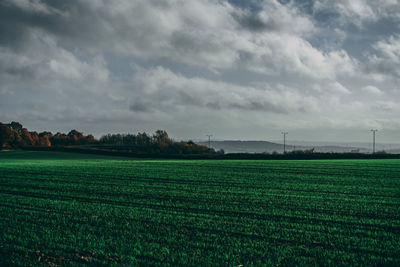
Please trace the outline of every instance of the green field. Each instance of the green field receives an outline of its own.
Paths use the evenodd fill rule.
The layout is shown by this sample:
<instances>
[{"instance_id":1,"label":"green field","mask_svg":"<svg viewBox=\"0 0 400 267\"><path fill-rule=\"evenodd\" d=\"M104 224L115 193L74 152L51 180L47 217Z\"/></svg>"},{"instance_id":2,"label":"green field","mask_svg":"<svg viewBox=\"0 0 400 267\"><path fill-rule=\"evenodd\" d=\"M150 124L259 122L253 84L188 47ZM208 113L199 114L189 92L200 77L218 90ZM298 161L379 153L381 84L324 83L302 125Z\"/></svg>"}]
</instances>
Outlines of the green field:
<instances>
[{"instance_id":1,"label":"green field","mask_svg":"<svg viewBox=\"0 0 400 267\"><path fill-rule=\"evenodd\" d=\"M50 152L21 152L0 152L0 265L77 265L82 264L133 265L249 266L254 265L283 266L325 265L339 266L400 265L400 160L321 160L317 161L213 160L142 160Z\"/></svg>"}]
</instances>

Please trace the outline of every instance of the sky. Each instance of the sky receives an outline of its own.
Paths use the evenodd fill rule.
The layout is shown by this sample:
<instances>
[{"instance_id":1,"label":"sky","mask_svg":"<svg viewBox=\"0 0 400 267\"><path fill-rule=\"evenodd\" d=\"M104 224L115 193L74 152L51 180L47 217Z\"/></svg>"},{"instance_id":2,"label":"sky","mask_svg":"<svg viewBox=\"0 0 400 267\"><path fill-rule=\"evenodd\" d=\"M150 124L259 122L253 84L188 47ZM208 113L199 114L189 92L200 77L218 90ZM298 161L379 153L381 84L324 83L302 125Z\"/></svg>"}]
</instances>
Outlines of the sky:
<instances>
[{"instance_id":1,"label":"sky","mask_svg":"<svg viewBox=\"0 0 400 267\"><path fill-rule=\"evenodd\" d=\"M64 132L74 129L99 136L108 133L122 133L153 132L158 129L166 130L174 139L206 139L205 134L213 134L214 139L257 140L278 140L284 130L292 140L319 141L370 141L372 129L378 129L377 140L389 143L400 143L400 0L229 0L4 0L0 0L0 122L18 121L30 130Z\"/></svg>"}]
</instances>

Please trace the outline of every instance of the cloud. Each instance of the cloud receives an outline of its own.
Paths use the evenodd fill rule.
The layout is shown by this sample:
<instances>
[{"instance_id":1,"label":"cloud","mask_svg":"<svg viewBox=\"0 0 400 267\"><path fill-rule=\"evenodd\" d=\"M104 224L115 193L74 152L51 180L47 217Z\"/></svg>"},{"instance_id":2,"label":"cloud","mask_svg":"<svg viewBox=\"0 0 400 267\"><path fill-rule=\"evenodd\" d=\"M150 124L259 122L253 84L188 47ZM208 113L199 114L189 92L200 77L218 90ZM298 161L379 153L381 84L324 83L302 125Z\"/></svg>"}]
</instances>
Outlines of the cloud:
<instances>
[{"instance_id":1,"label":"cloud","mask_svg":"<svg viewBox=\"0 0 400 267\"><path fill-rule=\"evenodd\" d=\"M378 102L374 104L374 109L379 112L387 113L391 113L399 110L398 105L398 103L391 101L376 101Z\"/></svg>"},{"instance_id":2,"label":"cloud","mask_svg":"<svg viewBox=\"0 0 400 267\"><path fill-rule=\"evenodd\" d=\"M62 14L59 10L55 9L39 0L16 0L8 1L6 0L4 4L5 5L13 5L17 7L23 11L28 13L47 14L45 15L52 14Z\"/></svg>"},{"instance_id":3,"label":"cloud","mask_svg":"<svg viewBox=\"0 0 400 267\"><path fill-rule=\"evenodd\" d=\"M338 82L333 82L335 83L330 84L330 88L335 92L343 94L349 94L351 93L348 89Z\"/></svg>"},{"instance_id":4,"label":"cloud","mask_svg":"<svg viewBox=\"0 0 400 267\"><path fill-rule=\"evenodd\" d=\"M316 12L325 12L337 14L338 18L336 22L344 24L349 23L353 24L361 28L365 22L377 21L377 20L390 17L398 20L400 17L400 6L398 0L338 0L334 1L326 0L319 0L314 2L314 6L313 7Z\"/></svg>"},{"instance_id":5,"label":"cloud","mask_svg":"<svg viewBox=\"0 0 400 267\"><path fill-rule=\"evenodd\" d=\"M363 87L362 90L363 91L370 94L378 95L382 95L383 93L380 89L374 86L370 85Z\"/></svg>"},{"instance_id":6,"label":"cloud","mask_svg":"<svg viewBox=\"0 0 400 267\"><path fill-rule=\"evenodd\" d=\"M387 59L397 64L400 63L400 35L396 36L392 36L386 41L380 41L376 43L373 47L378 51Z\"/></svg>"},{"instance_id":7,"label":"cloud","mask_svg":"<svg viewBox=\"0 0 400 267\"><path fill-rule=\"evenodd\" d=\"M352 61L340 56L333 58L332 53L346 53L341 51L322 52L315 48L307 41L307 37L316 33L316 28L311 19L297 10L295 5L282 4L274 0L264 1L257 13L238 8L224 1L171 0L162 2L143 0L134 1L118 0L111 6L105 2L96 2L80 0L69 1L57 6L50 6L51 2L29 1L20 0L23 5L8 1L5 11L19 12L20 20L9 16L5 23L25 29L15 39L20 39L19 45L25 45L24 37L33 29L39 30L54 37L57 43L82 49L92 53L99 53L110 50L123 55L138 57L147 60L165 60L219 71L237 67L271 75L292 74L314 78L334 78L336 74L336 64L351 65ZM27 3L49 11L26 14L25 9Z\"/></svg>"},{"instance_id":8,"label":"cloud","mask_svg":"<svg viewBox=\"0 0 400 267\"><path fill-rule=\"evenodd\" d=\"M310 108L315 107L315 100L311 97L304 97L295 88L285 88L281 86L274 88L268 85L262 87L240 86L225 82L208 80L203 78L195 77L189 78L160 66L152 69L144 69L135 74L133 81L133 86L136 95L140 89L140 95L143 101L130 107L132 111L147 111L151 108L141 103L152 103L151 109L155 109L163 112L182 108L211 109L224 111L231 110L259 111L264 112L282 114L304 110L310 110Z\"/></svg>"},{"instance_id":9,"label":"cloud","mask_svg":"<svg viewBox=\"0 0 400 267\"><path fill-rule=\"evenodd\" d=\"M62 87L69 86L72 88L83 87L89 83L94 85L107 83L109 76L109 72L105 65L105 63L101 56L94 57L88 62L81 61L71 52L57 45L55 40L39 31L32 30L27 38L29 45L16 51L11 48L4 47L0 47L0 77L2 81L0 88L1 91L18 90L24 87L28 84L31 88L54 87L53 90L57 90L57 87L61 85Z\"/></svg>"},{"instance_id":10,"label":"cloud","mask_svg":"<svg viewBox=\"0 0 400 267\"><path fill-rule=\"evenodd\" d=\"M335 96L338 102L339 101L339 97L342 97L351 94L351 91L340 83L336 81L334 82L324 82L313 84L311 87L311 89L318 93L322 96L331 95L335 95Z\"/></svg>"},{"instance_id":11,"label":"cloud","mask_svg":"<svg viewBox=\"0 0 400 267\"><path fill-rule=\"evenodd\" d=\"M86 122L104 116L105 120L109 115L105 109L107 101L110 108L110 103L117 102L111 97L118 90L118 83L111 84L111 75L102 55L93 55L83 60L70 51L58 45L55 39L39 30L31 29L25 37L29 45L16 49L0 46L0 92L1 98L5 100L0 103L1 116L3 121L19 120L34 124L41 124L46 122L59 123L73 121ZM114 90L110 93L111 86Z\"/></svg>"},{"instance_id":12,"label":"cloud","mask_svg":"<svg viewBox=\"0 0 400 267\"><path fill-rule=\"evenodd\" d=\"M316 1L306 13L301 1L279 1L271 0L246 2L246 6L239 6L223 0L115 0L112 4L107 1L74 0L66 1L33 0L0 1L0 121L19 120L37 125L65 125L89 131L89 124L102 134L109 129L121 131L134 126L141 130L164 127L170 127L186 133L195 133L205 128L214 128L222 133L259 133L260 138L267 129L301 129L370 128L370 124L391 127L397 123L392 100L398 98L397 82L399 78L399 37L393 33L391 38L382 38L359 28L353 39L362 34L368 35L372 43L366 52L362 50L369 44L361 46L362 38L349 49L349 41L354 35L346 28L347 24L363 25L385 18L395 21L396 8L391 1L379 1L381 8L372 1ZM340 24L334 18L327 27L319 17L330 10L344 21ZM355 56L355 50L364 56Z\"/></svg>"},{"instance_id":13,"label":"cloud","mask_svg":"<svg viewBox=\"0 0 400 267\"><path fill-rule=\"evenodd\" d=\"M384 75L390 77L396 80L400 80L400 35L395 35L397 36L392 36L386 40L382 40L375 43L373 47L376 53L368 55L368 63L365 67L365 72L368 73L378 75L378 80L384 79Z\"/></svg>"},{"instance_id":14,"label":"cloud","mask_svg":"<svg viewBox=\"0 0 400 267\"><path fill-rule=\"evenodd\" d=\"M129 108L130 110L136 112L147 112L151 111L151 107L150 109L151 103L141 101L140 99L136 99L132 102L134 103L129 106Z\"/></svg>"},{"instance_id":15,"label":"cloud","mask_svg":"<svg viewBox=\"0 0 400 267\"><path fill-rule=\"evenodd\" d=\"M309 17L299 12L295 5L291 4L286 5L282 4L278 1L264 1L258 6L259 8L256 12L248 9L235 9L232 16L243 29L253 31L282 32L303 35L309 35L316 32L317 30L312 21Z\"/></svg>"}]
</instances>

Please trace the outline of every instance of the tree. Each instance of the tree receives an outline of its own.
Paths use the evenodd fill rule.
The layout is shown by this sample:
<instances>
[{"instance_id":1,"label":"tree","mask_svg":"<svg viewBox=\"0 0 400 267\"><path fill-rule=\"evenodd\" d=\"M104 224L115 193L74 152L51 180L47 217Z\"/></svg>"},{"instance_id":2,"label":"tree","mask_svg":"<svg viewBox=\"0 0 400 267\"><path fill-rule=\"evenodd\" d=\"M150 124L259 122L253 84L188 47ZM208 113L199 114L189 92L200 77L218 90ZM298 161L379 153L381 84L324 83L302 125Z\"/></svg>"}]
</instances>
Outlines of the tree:
<instances>
[{"instance_id":1,"label":"tree","mask_svg":"<svg viewBox=\"0 0 400 267\"><path fill-rule=\"evenodd\" d=\"M190 140L186 143L189 145L195 145L195 143L191 140Z\"/></svg>"},{"instance_id":2,"label":"tree","mask_svg":"<svg viewBox=\"0 0 400 267\"><path fill-rule=\"evenodd\" d=\"M54 136L50 138L51 144L58 146L68 145L69 139L69 137L63 133L57 132Z\"/></svg>"},{"instance_id":3,"label":"tree","mask_svg":"<svg viewBox=\"0 0 400 267\"><path fill-rule=\"evenodd\" d=\"M214 149L210 149L206 146L198 145L192 141L184 142L176 142L171 139L166 131L162 130L157 130L153 135L149 135L144 132L142 133L121 135L122 134L109 134L105 135L100 138L99 142L103 144L118 145L123 141L124 146L122 149L130 150L136 153L157 154L214 154L216 153ZM132 147L127 147L127 145L134 146ZM224 153L221 149L220 154Z\"/></svg>"},{"instance_id":4,"label":"tree","mask_svg":"<svg viewBox=\"0 0 400 267\"><path fill-rule=\"evenodd\" d=\"M150 142L151 144L151 140L150 136L145 133L146 132L140 133L140 131L137 135L137 145L142 146L149 146Z\"/></svg>"},{"instance_id":5,"label":"tree","mask_svg":"<svg viewBox=\"0 0 400 267\"><path fill-rule=\"evenodd\" d=\"M48 136L50 138L54 135L52 133L47 131L42 131L44 132L39 133L39 137Z\"/></svg>"},{"instance_id":6,"label":"tree","mask_svg":"<svg viewBox=\"0 0 400 267\"><path fill-rule=\"evenodd\" d=\"M85 143L90 144L90 143L94 143L96 141L93 135L89 134L90 135L87 135L85 139Z\"/></svg>"},{"instance_id":7,"label":"tree","mask_svg":"<svg viewBox=\"0 0 400 267\"><path fill-rule=\"evenodd\" d=\"M76 130L71 130L68 134L69 140L70 142L68 143L73 144L79 144L83 138L84 137L83 133L79 132Z\"/></svg>"},{"instance_id":8,"label":"tree","mask_svg":"<svg viewBox=\"0 0 400 267\"><path fill-rule=\"evenodd\" d=\"M21 135L22 141L21 145L24 146L30 146L34 145L34 141L32 137L30 132L25 128L22 128L20 135Z\"/></svg>"},{"instance_id":9,"label":"tree","mask_svg":"<svg viewBox=\"0 0 400 267\"><path fill-rule=\"evenodd\" d=\"M163 130L157 130L153 136L153 140L158 143L171 143L172 140L169 137L167 132Z\"/></svg>"},{"instance_id":10,"label":"tree","mask_svg":"<svg viewBox=\"0 0 400 267\"><path fill-rule=\"evenodd\" d=\"M17 122L14 121L10 123L9 126L12 130L14 130L20 134L22 133L23 128L22 124L21 124Z\"/></svg>"},{"instance_id":11,"label":"tree","mask_svg":"<svg viewBox=\"0 0 400 267\"><path fill-rule=\"evenodd\" d=\"M6 124L0 123L0 147L11 147L38 146L43 146L48 147L52 145L59 146L76 145L83 144L87 144L97 142L93 135L88 135L86 136L82 133L76 130L71 130L67 135L63 133L59 132L54 135L50 132L45 131L38 134L36 131L30 132L25 128L18 122L13 121L12 123Z\"/></svg>"},{"instance_id":12,"label":"tree","mask_svg":"<svg viewBox=\"0 0 400 267\"><path fill-rule=\"evenodd\" d=\"M30 132L30 134L32 138L33 144L31 145L37 146L35 145L39 145L40 141L40 139L38 133L34 131L35 132Z\"/></svg>"},{"instance_id":13,"label":"tree","mask_svg":"<svg viewBox=\"0 0 400 267\"><path fill-rule=\"evenodd\" d=\"M11 141L13 138L12 131L10 127L8 125L0 123L0 149L7 146L9 141Z\"/></svg>"},{"instance_id":14,"label":"tree","mask_svg":"<svg viewBox=\"0 0 400 267\"><path fill-rule=\"evenodd\" d=\"M51 145L50 139L48 135L43 135L45 136L40 137L39 141L39 145L43 147L50 147Z\"/></svg>"}]
</instances>

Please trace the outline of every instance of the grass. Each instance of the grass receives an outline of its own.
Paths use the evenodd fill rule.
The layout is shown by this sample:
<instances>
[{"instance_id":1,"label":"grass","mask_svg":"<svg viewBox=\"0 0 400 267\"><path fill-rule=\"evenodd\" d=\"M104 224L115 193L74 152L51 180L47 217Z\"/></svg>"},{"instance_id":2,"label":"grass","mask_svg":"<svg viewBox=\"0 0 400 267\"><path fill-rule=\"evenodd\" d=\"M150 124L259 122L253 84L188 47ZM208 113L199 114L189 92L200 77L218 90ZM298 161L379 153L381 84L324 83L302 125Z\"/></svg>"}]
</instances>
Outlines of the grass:
<instances>
[{"instance_id":1,"label":"grass","mask_svg":"<svg viewBox=\"0 0 400 267\"><path fill-rule=\"evenodd\" d=\"M0 265L76 265L85 264L110 265L211 265L236 266L263 265L274 266L333 265L400 265L400 160L318 160L313 161L191 160L137 160L90 155L49 152L0 152Z\"/></svg>"}]
</instances>

